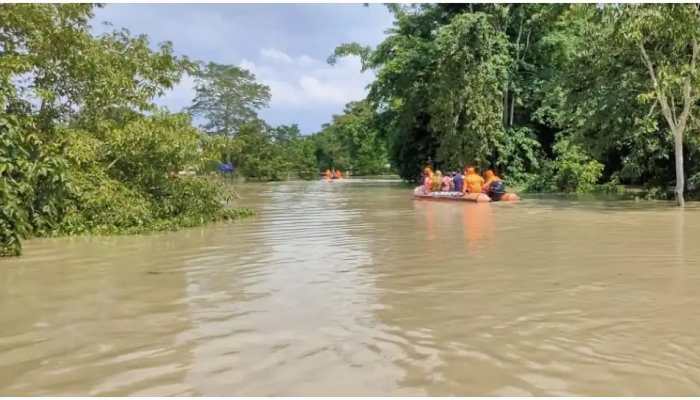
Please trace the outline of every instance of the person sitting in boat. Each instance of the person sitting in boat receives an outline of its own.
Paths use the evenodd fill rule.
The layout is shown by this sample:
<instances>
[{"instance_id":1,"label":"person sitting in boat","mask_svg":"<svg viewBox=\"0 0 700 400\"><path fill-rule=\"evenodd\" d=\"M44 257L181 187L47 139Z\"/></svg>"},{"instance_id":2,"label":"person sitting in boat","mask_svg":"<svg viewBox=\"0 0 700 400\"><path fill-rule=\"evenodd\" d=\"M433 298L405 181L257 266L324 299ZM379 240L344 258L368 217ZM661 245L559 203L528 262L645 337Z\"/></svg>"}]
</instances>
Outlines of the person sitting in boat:
<instances>
[{"instance_id":1,"label":"person sitting in boat","mask_svg":"<svg viewBox=\"0 0 700 400\"><path fill-rule=\"evenodd\" d=\"M443 178L441 170L437 170L433 176L432 178L432 182L431 191L437 192L441 191L442 185L442 180Z\"/></svg>"},{"instance_id":2,"label":"person sitting in boat","mask_svg":"<svg viewBox=\"0 0 700 400\"><path fill-rule=\"evenodd\" d=\"M433 173L431 168L430 167L426 167L423 172L423 191L426 195L432 191L432 187Z\"/></svg>"},{"instance_id":3,"label":"person sitting in boat","mask_svg":"<svg viewBox=\"0 0 700 400\"><path fill-rule=\"evenodd\" d=\"M501 200L501 199L505 193L505 185L501 178L496 175L491 169L484 171L484 177L485 181L482 188L482 192L488 195L492 200L497 201Z\"/></svg>"},{"instance_id":4,"label":"person sitting in boat","mask_svg":"<svg viewBox=\"0 0 700 400\"><path fill-rule=\"evenodd\" d=\"M342 179L342 174L340 170L336 170L335 173L334 178L337 179Z\"/></svg>"},{"instance_id":5,"label":"person sitting in boat","mask_svg":"<svg viewBox=\"0 0 700 400\"><path fill-rule=\"evenodd\" d=\"M326 169L324 173L324 178L328 180L332 179L332 174L330 170L331 169Z\"/></svg>"},{"instance_id":6,"label":"person sitting in boat","mask_svg":"<svg viewBox=\"0 0 700 400\"><path fill-rule=\"evenodd\" d=\"M464 193L481 193L482 187L484 183L484 179L476 173L475 167L465 167L464 188Z\"/></svg>"},{"instance_id":7,"label":"person sitting in boat","mask_svg":"<svg viewBox=\"0 0 700 400\"><path fill-rule=\"evenodd\" d=\"M452 179L449 173L447 174L445 174L445 175L442 179L441 191L445 192L449 192L452 191L453 186Z\"/></svg>"},{"instance_id":8,"label":"person sitting in boat","mask_svg":"<svg viewBox=\"0 0 700 400\"><path fill-rule=\"evenodd\" d=\"M452 178L453 182L453 188L452 190L456 192L463 192L464 182L464 177L461 171L456 171Z\"/></svg>"}]
</instances>

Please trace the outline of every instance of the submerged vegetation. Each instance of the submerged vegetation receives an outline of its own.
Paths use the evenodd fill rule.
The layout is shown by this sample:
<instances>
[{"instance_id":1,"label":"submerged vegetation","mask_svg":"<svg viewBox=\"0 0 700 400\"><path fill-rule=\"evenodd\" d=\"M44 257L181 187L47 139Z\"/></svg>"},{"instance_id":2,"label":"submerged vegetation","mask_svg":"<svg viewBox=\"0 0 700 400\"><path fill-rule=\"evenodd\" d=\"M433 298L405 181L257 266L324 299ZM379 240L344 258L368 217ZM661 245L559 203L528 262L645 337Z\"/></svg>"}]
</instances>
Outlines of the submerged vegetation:
<instances>
[{"instance_id":1,"label":"submerged vegetation","mask_svg":"<svg viewBox=\"0 0 700 400\"><path fill-rule=\"evenodd\" d=\"M697 120L700 95L700 7L696 5L607 5L469 4L389 5L395 21L385 40L374 49L352 42L338 46L328 62L344 56L360 56L363 68L376 73L367 98L351 103L316 134L303 136L296 125L270 126L256 114L272 99L270 89L241 67L194 61L174 53L171 43L150 44L147 37L122 30L95 36L89 26L94 4L5 4L0 6L0 255L19 255L23 237L65 234L140 232L189 226L248 215L253 211L230 207L232 197L216 176L222 162L231 166L235 175L254 180L314 179L322 169L336 168L358 176L396 172L406 181L416 180L427 163L444 170L461 169L465 164L494 169L511 184L528 191L588 192L596 190L615 191L619 185L643 186L659 197L673 195L681 206L688 191L693 197L700 192L700 138ZM194 77L196 96L188 109L176 114L157 107L153 100L171 88L186 74Z\"/></svg>"},{"instance_id":2,"label":"submerged vegetation","mask_svg":"<svg viewBox=\"0 0 700 400\"><path fill-rule=\"evenodd\" d=\"M152 99L177 83L183 73L196 71L196 65L185 58L175 56L169 43L162 44L153 50L144 36L133 36L126 31L119 31L95 37L90 33L88 23L93 6L81 4L38 4L0 5L0 150L0 255L18 255L21 250L21 239L26 237L66 234L140 232L190 226L249 215L251 210L227 207L227 194L221 185L204 176L180 176L179 171L201 169L203 134L193 126L189 115L169 113L156 108Z\"/></svg>"}]
</instances>

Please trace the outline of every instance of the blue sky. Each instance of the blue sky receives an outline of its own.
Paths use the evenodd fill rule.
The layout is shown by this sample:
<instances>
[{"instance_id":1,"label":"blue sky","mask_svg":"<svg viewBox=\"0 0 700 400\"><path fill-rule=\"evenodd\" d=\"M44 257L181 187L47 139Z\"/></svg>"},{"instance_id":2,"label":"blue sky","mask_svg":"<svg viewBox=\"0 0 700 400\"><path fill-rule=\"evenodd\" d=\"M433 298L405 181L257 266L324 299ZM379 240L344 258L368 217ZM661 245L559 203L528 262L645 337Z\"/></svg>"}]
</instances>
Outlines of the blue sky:
<instances>
[{"instance_id":1,"label":"blue sky","mask_svg":"<svg viewBox=\"0 0 700 400\"><path fill-rule=\"evenodd\" d=\"M135 34L147 34L153 44L168 40L172 42L176 53L188 56L193 59L241 66L253 72L259 81L271 87L273 101L260 114L271 125L298 123L302 132L306 134L318 131L323 123L329 122L332 115L340 113L345 103L363 98L366 93L366 86L374 78L371 72L361 73L359 59L347 57L334 66L326 65L326 59L338 44L353 41L373 46L381 42L392 21L391 15L383 5L373 4L367 7L359 4L110 4L96 10L92 25L95 33L125 27ZM186 76L179 85L157 102L177 112L189 104L193 96L193 80ZM109 21L113 27L103 26L103 21Z\"/></svg>"}]
</instances>

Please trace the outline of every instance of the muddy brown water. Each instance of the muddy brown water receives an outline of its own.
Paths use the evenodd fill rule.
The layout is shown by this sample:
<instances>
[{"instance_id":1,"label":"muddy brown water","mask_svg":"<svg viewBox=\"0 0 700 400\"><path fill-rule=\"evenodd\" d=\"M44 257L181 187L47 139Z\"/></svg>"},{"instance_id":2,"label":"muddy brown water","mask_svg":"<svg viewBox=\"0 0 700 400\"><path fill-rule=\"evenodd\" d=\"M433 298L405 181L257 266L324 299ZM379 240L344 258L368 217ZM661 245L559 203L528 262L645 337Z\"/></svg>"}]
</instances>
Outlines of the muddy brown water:
<instances>
[{"instance_id":1,"label":"muddy brown water","mask_svg":"<svg viewBox=\"0 0 700 400\"><path fill-rule=\"evenodd\" d=\"M23 257L0 260L0 395L638 395L700 395L700 208L679 211L663 203L581 200L566 198L527 198L519 204L471 204L412 200L410 188L394 182L357 180L340 182L289 182L238 188L259 216L235 223L144 236L60 238L27 241Z\"/></svg>"}]
</instances>

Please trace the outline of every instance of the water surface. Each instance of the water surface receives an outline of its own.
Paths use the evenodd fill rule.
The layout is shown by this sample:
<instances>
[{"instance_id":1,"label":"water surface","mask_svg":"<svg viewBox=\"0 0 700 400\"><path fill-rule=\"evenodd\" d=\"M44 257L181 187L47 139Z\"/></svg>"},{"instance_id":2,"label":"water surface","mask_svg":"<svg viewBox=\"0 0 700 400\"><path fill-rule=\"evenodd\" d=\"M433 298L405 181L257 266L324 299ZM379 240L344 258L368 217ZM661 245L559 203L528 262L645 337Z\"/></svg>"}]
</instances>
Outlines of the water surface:
<instances>
[{"instance_id":1,"label":"water surface","mask_svg":"<svg viewBox=\"0 0 700 400\"><path fill-rule=\"evenodd\" d=\"M410 188L391 181L347 181L339 182L289 182L237 188L259 216L242 221L168 233L138 236L64 238L27 241L24 257L0 260L0 395L636 395L697 395L700 391L700 247L700 209L680 211L665 203L584 201L531 197L518 204L469 204L412 200Z\"/></svg>"}]
</instances>

